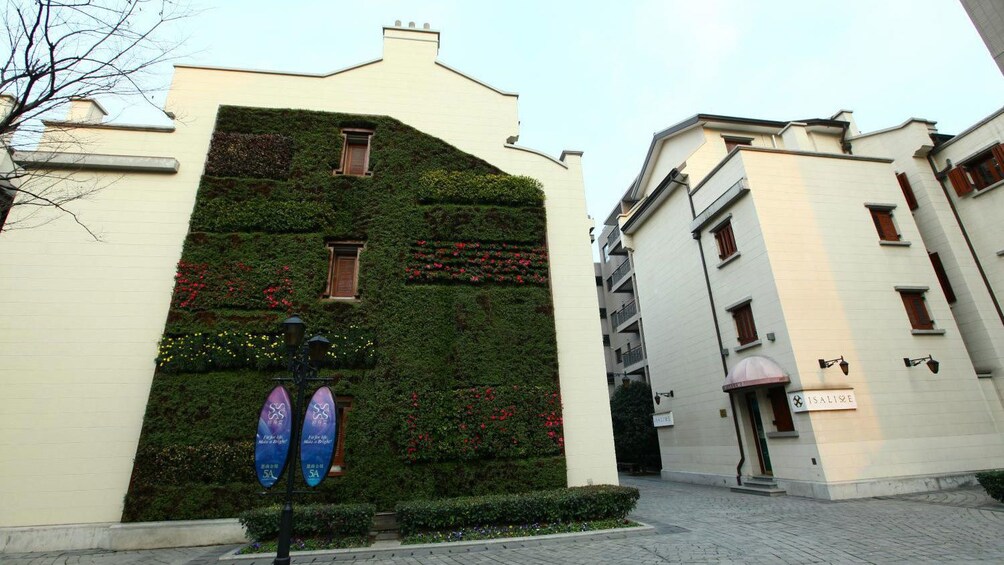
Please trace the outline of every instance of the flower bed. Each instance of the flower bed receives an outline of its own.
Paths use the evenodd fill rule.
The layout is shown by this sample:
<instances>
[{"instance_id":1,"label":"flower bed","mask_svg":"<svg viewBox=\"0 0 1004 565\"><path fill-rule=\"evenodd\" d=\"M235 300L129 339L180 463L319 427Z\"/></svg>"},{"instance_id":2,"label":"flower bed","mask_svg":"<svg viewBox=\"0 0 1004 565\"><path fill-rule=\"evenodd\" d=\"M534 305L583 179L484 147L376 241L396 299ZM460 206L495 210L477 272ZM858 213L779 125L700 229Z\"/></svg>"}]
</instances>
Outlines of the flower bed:
<instances>
[{"instance_id":1,"label":"flower bed","mask_svg":"<svg viewBox=\"0 0 1004 565\"><path fill-rule=\"evenodd\" d=\"M566 523L514 525L475 527L461 528L454 530L435 531L412 534L402 539L402 544L447 543L454 542L547 535L563 533L571 533L623 528L639 527L637 523L623 519L608 519L601 520L570 522Z\"/></svg>"},{"instance_id":2,"label":"flower bed","mask_svg":"<svg viewBox=\"0 0 1004 565\"><path fill-rule=\"evenodd\" d=\"M253 134L217 132L213 136L205 168L206 175L219 176L239 176L253 178L283 179L288 175L294 149L294 141L286 136L271 134Z\"/></svg>"},{"instance_id":3,"label":"flower bed","mask_svg":"<svg viewBox=\"0 0 1004 565\"><path fill-rule=\"evenodd\" d=\"M489 457L500 458L553 455L561 453L564 445L560 407L560 397L557 391L535 387L474 387L452 391L424 393L414 392L410 395L402 433L405 448L404 457L408 462L418 462L473 459Z\"/></svg>"},{"instance_id":4,"label":"flower bed","mask_svg":"<svg viewBox=\"0 0 1004 565\"><path fill-rule=\"evenodd\" d=\"M448 283L483 284L488 283L521 285L525 284L546 285L548 280L548 255L545 247L505 243L430 241L418 240L413 247L405 271L409 283Z\"/></svg>"}]
</instances>

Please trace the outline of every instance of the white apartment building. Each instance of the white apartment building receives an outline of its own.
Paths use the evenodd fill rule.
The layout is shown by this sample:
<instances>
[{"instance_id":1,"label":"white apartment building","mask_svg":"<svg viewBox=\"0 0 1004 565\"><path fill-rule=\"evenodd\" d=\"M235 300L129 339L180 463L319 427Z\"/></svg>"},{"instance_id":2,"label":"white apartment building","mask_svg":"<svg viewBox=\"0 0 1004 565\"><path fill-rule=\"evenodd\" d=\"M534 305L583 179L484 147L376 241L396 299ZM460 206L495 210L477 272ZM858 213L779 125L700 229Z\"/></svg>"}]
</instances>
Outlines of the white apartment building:
<instances>
[{"instance_id":1,"label":"white apartment building","mask_svg":"<svg viewBox=\"0 0 1004 565\"><path fill-rule=\"evenodd\" d=\"M629 271L643 311L648 376L660 401L656 413L665 478L717 485L741 485L762 493L790 493L830 500L951 487L972 480L972 471L1004 466L1004 322L999 305L1004 236L992 213L999 210L1004 161L1004 116L999 112L955 138L937 134L931 122L913 119L896 128L861 135L849 111L825 119L782 122L700 114L656 134L639 174L602 232L599 244L631 251L622 268Z\"/></svg>"},{"instance_id":2,"label":"white apartment building","mask_svg":"<svg viewBox=\"0 0 1004 565\"><path fill-rule=\"evenodd\" d=\"M178 65L164 110L179 118L172 124L155 126L108 123L95 101L77 100L67 120L52 124L47 136L55 138L68 132L85 141L75 152L57 155L22 153L15 157L24 167L62 167L83 178L102 178L107 187L75 209L102 241L96 242L70 219L57 215L41 228L0 233L0 305L5 322L0 328L0 378L8 404L0 416L0 427L7 431L0 445L0 542L0 551L85 547L107 543L107 528L120 520L176 272L220 105L299 109L390 116L480 158L506 172L540 179L546 196L547 238L552 291L564 424L564 443L568 485L617 484L607 391L603 384L599 326L581 167L582 152L566 151L558 158L515 144L519 133L517 94L496 89L438 61L440 35L435 30L396 26L383 29L383 57L332 73L313 75ZM35 546L14 545L18 535Z\"/></svg>"}]
</instances>

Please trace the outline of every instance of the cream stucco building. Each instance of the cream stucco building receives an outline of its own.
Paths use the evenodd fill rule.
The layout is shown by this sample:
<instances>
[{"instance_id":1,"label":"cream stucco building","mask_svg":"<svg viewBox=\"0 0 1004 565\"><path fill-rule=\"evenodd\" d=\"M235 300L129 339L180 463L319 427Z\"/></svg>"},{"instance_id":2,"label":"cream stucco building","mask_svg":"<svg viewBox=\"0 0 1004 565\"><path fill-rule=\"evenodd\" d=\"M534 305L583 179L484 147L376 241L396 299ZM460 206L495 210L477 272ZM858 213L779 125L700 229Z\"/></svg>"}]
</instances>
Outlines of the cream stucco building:
<instances>
[{"instance_id":1,"label":"cream stucco building","mask_svg":"<svg viewBox=\"0 0 1004 565\"><path fill-rule=\"evenodd\" d=\"M617 484L602 358L580 152L566 151L557 158L515 144L519 131L516 94L493 88L438 61L439 32L399 26L383 28L383 58L329 74L309 75L177 65L165 108L175 120L165 127L103 123L103 111L93 101L76 101L66 121L50 124L47 141L70 135L78 150L56 154L21 153L15 157L23 166L72 169L77 180L102 182L102 190L75 210L102 241L96 242L65 216L40 228L0 234L0 308L5 313L0 332L0 377L7 402L0 424L6 433L0 444L0 470L5 478L0 489L0 527L9 541L16 527L80 524L61 546L86 546L102 526L120 519L175 274L218 108L222 105L304 109L390 116L482 159L508 173L539 178L546 194L547 233L564 421L568 485Z\"/></svg>"},{"instance_id":2,"label":"cream stucco building","mask_svg":"<svg viewBox=\"0 0 1004 565\"><path fill-rule=\"evenodd\" d=\"M1004 159L1001 111L957 137L938 135L931 122L917 119L887 130L862 135L846 110L828 119L782 122L700 114L655 135L638 177L608 220L598 243L612 254L610 287L627 277L640 302L649 378L661 401L655 410L665 478L719 485L743 484L758 491L840 499L949 487L972 480L970 472L1004 466L1004 321L1000 309L1003 237L998 221Z\"/></svg>"}]
</instances>

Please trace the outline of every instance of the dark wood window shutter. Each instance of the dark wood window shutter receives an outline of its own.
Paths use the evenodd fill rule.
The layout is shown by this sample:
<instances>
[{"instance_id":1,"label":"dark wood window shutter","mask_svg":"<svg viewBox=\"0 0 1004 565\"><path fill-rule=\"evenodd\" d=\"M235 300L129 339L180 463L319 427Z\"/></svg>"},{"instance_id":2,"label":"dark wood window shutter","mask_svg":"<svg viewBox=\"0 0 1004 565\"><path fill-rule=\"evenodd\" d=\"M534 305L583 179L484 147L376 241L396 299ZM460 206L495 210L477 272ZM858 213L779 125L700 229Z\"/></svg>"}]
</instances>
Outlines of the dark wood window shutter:
<instances>
[{"instance_id":1,"label":"dark wood window shutter","mask_svg":"<svg viewBox=\"0 0 1004 565\"><path fill-rule=\"evenodd\" d=\"M785 432L794 431L793 421L784 387L771 387L766 391L771 402L774 419L774 424L777 431Z\"/></svg>"},{"instance_id":2,"label":"dark wood window shutter","mask_svg":"<svg viewBox=\"0 0 1004 565\"><path fill-rule=\"evenodd\" d=\"M345 441L347 424L352 407L352 398L341 397L336 399L338 407L338 417L337 441L335 453L332 462L332 468L329 472L329 476L337 476L342 475L346 472L345 463Z\"/></svg>"},{"instance_id":3,"label":"dark wood window shutter","mask_svg":"<svg viewBox=\"0 0 1004 565\"><path fill-rule=\"evenodd\" d=\"M913 329L924 330L928 330L933 329L933 321L928 312L924 298L923 293L919 292L901 292L901 296L910 321Z\"/></svg>"},{"instance_id":4,"label":"dark wood window shutter","mask_svg":"<svg viewBox=\"0 0 1004 565\"><path fill-rule=\"evenodd\" d=\"M955 167L949 171L948 176L949 179L958 196L963 196L972 192L973 188L963 167Z\"/></svg>"},{"instance_id":5,"label":"dark wood window shutter","mask_svg":"<svg viewBox=\"0 0 1004 565\"><path fill-rule=\"evenodd\" d=\"M354 255L336 255L335 275L333 296L338 297L353 297L355 294L355 276L357 257Z\"/></svg>"},{"instance_id":6,"label":"dark wood window shutter","mask_svg":"<svg viewBox=\"0 0 1004 565\"><path fill-rule=\"evenodd\" d=\"M881 241L899 241L901 238L892 219L892 214L890 210L871 209L871 214L879 236Z\"/></svg>"},{"instance_id":7,"label":"dark wood window shutter","mask_svg":"<svg viewBox=\"0 0 1004 565\"><path fill-rule=\"evenodd\" d=\"M955 295L952 287L949 281L942 262L938 253L932 251L929 255L931 261L937 277L949 304L955 303L957 299Z\"/></svg>"},{"instance_id":8,"label":"dark wood window shutter","mask_svg":"<svg viewBox=\"0 0 1004 565\"><path fill-rule=\"evenodd\" d=\"M758 339L757 333L750 304L748 303L733 310L733 317L736 325L738 340L741 346L755 341Z\"/></svg>"},{"instance_id":9,"label":"dark wood window shutter","mask_svg":"<svg viewBox=\"0 0 1004 565\"><path fill-rule=\"evenodd\" d=\"M916 198L909 181L905 173L898 173L896 176L908 205L910 210L915 210L919 207Z\"/></svg>"},{"instance_id":10,"label":"dark wood window shutter","mask_svg":"<svg viewBox=\"0 0 1004 565\"><path fill-rule=\"evenodd\" d=\"M728 222L714 233L719 252L719 258L723 260L731 256L737 252L737 246L735 240L733 231L730 222Z\"/></svg>"},{"instance_id":11,"label":"dark wood window shutter","mask_svg":"<svg viewBox=\"0 0 1004 565\"><path fill-rule=\"evenodd\" d=\"M1004 143L996 145L992 149L992 153L993 157L996 161L998 170L1004 172Z\"/></svg>"},{"instance_id":12,"label":"dark wood window shutter","mask_svg":"<svg viewBox=\"0 0 1004 565\"><path fill-rule=\"evenodd\" d=\"M346 168L346 174L355 175L366 175L366 158L367 146L362 144L354 143L349 143L347 146L348 154Z\"/></svg>"}]
</instances>

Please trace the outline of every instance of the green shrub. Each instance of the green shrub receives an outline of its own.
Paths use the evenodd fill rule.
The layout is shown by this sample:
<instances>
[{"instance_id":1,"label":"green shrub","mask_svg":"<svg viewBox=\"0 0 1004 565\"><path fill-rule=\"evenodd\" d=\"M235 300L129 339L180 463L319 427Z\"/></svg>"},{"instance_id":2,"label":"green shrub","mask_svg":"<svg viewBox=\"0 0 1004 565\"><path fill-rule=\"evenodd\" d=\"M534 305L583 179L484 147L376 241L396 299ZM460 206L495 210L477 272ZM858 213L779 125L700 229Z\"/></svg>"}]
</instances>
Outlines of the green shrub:
<instances>
[{"instance_id":1,"label":"green shrub","mask_svg":"<svg viewBox=\"0 0 1004 565\"><path fill-rule=\"evenodd\" d=\"M285 177L288 173L293 153L293 140L285 136L270 134L250 134L215 132L212 139L205 170L207 175L277 179Z\"/></svg>"},{"instance_id":2,"label":"green shrub","mask_svg":"<svg viewBox=\"0 0 1004 565\"><path fill-rule=\"evenodd\" d=\"M639 492L636 488L601 485L506 495L500 495L406 502L398 504L396 508L398 524L403 536L425 531L444 530L476 526L516 525L542 522L546 523L624 518L634 507L639 497Z\"/></svg>"},{"instance_id":3,"label":"green shrub","mask_svg":"<svg viewBox=\"0 0 1004 565\"><path fill-rule=\"evenodd\" d=\"M371 527L376 508L369 504L311 504L309 505L295 505L293 512L293 530L298 537L327 537L366 536ZM239 516L239 520L250 538L257 541L274 539L278 536L281 508L278 504L242 512Z\"/></svg>"},{"instance_id":4,"label":"green shrub","mask_svg":"<svg viewBox=\"0 0 1004 565\"><path fill-rule=\"evenodd\" d=\"M493 204L511 206L542 206L544 199L544 195L540 181L524 176L494 175L480 175L468 172L433 170L422 175L418 193L419 201L423 203L482 204Z\"/></svg>"},{"instance_id":5,"label":"green shrub","mask_svg":"<svg viewBox=\"0 0 1004 565\"><path fill-rule=\"evenodd\" d=\"M647 383L632 382L618 387L610 401L616 456L617 462L634 464L651 469L661 469L661 462L657 432L653 425L653 392Z\"/></svg>"},{"instance_id":6,"label":"green shrub","mask_svg":"<svg viewBox=\"0 0 1004 565\"><path fill-rule=\"evenodd\" d=\"M997 470L978 473L976 475L977 480L987 493L991 497L1000 502L1004 502L1004 470Z\"/></svg>"},{"instance_id":7,"label":"green shrub","mask_svg":"<svg viewBox=\"0 0 1004 565\"><path fill-rule=\"evenodd\" d=\"M429 205L422 207L425 223L424 229L417 233L419 239L432 240L499 242L544 243L546 231L544 208L465 205Z\"/></svg>"},{"instance_id":8,"label":"green shrub","mask_svg":"<svg viewBox=\"0 0 1004 565\"><path fill-rule=\"evenodd\" d=\"M324 218L334 213L330 205L313 200L292 201L263 198L244 199L239 201L229 198L217 198L213 199L200 199L192 215L190 228L194 232L248 232L297 233L317 231L325 223Z\"/></svg>"}]
</instances>

